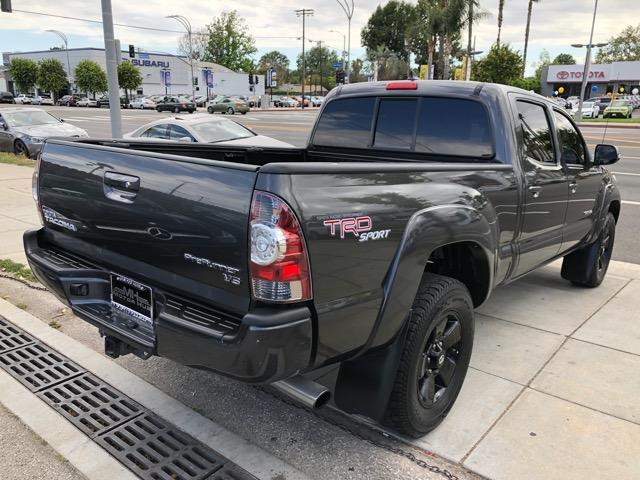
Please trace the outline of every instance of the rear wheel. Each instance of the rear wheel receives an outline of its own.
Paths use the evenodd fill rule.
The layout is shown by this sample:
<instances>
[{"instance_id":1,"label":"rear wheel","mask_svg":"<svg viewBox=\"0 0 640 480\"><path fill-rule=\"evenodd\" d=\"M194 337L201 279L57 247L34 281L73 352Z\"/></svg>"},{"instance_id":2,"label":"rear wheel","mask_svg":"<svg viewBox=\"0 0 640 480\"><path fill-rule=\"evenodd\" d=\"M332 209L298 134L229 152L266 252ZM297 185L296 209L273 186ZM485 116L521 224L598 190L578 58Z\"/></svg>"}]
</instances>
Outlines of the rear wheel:
<instances>
[{"instance_id":1,"label":"rear wheel","mask_svg":"<svg viewBox=\"0 0 640 480\"><path fill-rule=\"evenodd\" d=\"M231 107L230 106L227 110L227 114L233 115L235 113L233 108Z\"/></svg>"},{"instance_id":2,"label":"rear wheel","mask_svg":"<svg viewBox=\"0 0 640 480\"><path fill-rule=\"evenodd\" d=\"M176 113L180 113L180 108L176 106L176 107L173 108L173 112Z\"/></svg>"},{"instance_id":3,"label":"rear wheel","mask_svg":"<svg viewBox=\"0 0 640 480\"><path fill-rule=\"evenodd\" d=\"M208 108L207 106L207 111L209 114L213 114L214 112L214 111L213 107L209 106Z\"/></svg>"},{"instance_id":4,"label":"rear wheel","mask_svg":"<svg viewBox=\"0 0 640 480\"><path fill-rule=\"evenodd\" d=\"M575 285L593 288L599 286L604 279L610 262L615 239L615 229L616 225L615 218L612 213L608 213L604 223L603 228L596 241L564 257L561 273L562 277L570 281Z\"/></svg>"},{"instance_id":5,"label":"rear wheel","mask_svg":"<svg viewBox=\"0 0 640 480\"><path fill-rule=\"evenodd\" d=\"M22 141L18 139L18 140L15 141L14 146L14 154L17 155L22 155L28 157L29 157L29 153L26 144Z\"/></svg>"},{"instance_id":6,"label":"rear wheel","mask_svg":"<svg viewBox=\"0 0 640 480\"><path fill-rule=\"evenodd\" d=\"M412 307L400 362L385 416L384 422L404 434L414 437L422 436L435 428L446 416L456 400L467 371L471 355L474 334L473 305L468 289L460 282L452 278L429 273L425 273Z\"/></svg>"}]
</instances>

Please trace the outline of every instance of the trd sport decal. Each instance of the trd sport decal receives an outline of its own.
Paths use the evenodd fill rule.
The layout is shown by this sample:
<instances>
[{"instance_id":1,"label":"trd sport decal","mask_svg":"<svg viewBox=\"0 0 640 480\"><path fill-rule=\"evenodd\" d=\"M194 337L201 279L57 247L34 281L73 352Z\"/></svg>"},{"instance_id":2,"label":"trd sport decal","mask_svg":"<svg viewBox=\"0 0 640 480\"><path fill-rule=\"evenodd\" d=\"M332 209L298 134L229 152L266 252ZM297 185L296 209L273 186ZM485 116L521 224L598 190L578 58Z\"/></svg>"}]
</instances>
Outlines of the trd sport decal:
<instances>
[{"instance_id":1,"label":"trd sport decal","mask_svg":"<svg viewBox=\"0 0 640 480\"><path fill-rule=\"evenodd\" d=\"M329 227L331 236L336 236L338 233L343 240L348 234L352 234L362 242L387 238L390 232L390 229L385 230L371 231L373 227L373 223L370 216L353 217L338 219L330 219L323 222L325 226Z\"/></svg>"}]
</instances>

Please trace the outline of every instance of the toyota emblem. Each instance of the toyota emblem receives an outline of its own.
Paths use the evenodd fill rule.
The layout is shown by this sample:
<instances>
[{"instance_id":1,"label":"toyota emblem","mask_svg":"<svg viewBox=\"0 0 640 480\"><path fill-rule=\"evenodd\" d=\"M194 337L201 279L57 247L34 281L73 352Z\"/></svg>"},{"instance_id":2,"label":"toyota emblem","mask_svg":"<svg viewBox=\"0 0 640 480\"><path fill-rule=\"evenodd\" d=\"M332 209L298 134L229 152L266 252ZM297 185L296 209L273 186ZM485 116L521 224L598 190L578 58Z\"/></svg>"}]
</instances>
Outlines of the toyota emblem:
<instances>
[{"instance_id":1,"label":"toyota emblem","mask_svg":"<svg viewBox=\"0 0 640 480\"><path fill-rule=\"evenodd\" d=\"M557 78L563 80L567 79L570 75L568 71L559 71L557 74Z\"/></svg>"}]
</instances>

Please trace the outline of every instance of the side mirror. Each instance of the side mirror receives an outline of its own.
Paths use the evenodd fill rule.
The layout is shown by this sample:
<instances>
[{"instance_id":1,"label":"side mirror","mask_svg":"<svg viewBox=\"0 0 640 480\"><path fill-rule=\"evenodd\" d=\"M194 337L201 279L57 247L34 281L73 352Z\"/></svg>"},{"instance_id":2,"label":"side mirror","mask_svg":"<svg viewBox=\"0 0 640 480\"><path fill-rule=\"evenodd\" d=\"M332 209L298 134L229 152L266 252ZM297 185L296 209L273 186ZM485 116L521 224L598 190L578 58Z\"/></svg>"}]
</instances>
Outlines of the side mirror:
<instances>
[{"instance_id":1,"label":"side mirror","mask_svg":"<svg viewBox=\"0 0 640 480\"><path fill-rule=\"evenodd\" d=\"M8 125L6 123L2 122L0 122L0 128L2 128L4 130L8 130Z\"/></svg>"},{"instance_id":2,"label":"side mirror","mask_svg":"<svg viewBox=\"0 0 640 480\"><path fill-rule=\"evenodd\" d=\"M65 120L63 118L59 118L60 122L63 122L64 124Z\"/></svg>"},{"instance_id":3,"label":"side mirror","mask_svg":"<svg viewBox=\"0 0 640 480\"><path fill-rule=\"evenodd\" d=\"M594 159L594 165L599 166L606 165L610 165L616 163L620 158L618 150L616 146L607 144L597 144L595 148Z\"/></svg>"}]
</instances>

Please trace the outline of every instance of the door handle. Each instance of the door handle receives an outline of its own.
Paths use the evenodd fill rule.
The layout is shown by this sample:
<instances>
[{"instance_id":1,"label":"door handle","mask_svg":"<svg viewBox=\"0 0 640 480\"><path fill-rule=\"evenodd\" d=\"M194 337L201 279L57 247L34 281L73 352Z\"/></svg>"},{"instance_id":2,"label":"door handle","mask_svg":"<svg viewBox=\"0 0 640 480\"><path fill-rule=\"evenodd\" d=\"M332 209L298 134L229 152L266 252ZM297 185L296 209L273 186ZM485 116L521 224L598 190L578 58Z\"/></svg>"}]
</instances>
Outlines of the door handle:
<instances>
[{"instance_id":1,"label":"door handle","mask_svg":"<svg viewBox=\"0 0 640 480\"><path fill-rule=\"evenodd\" d=\"M569 184L570 192L571 194L576 193L577 189L577 184L576 182L572 182Z\"/></svg>"},{"instance_id":2,"label":"door handle","mask_svg":"<svg viewBox=\"0 0 640 480\"><path fill-rule=\"evenodd\" d=\"M543 187L539 186L531 185L533 186L529 186L528 189L531 193L533 198L538 198Z\"/></svg>"},{"instance_id":3,"label":"door handle","mask_svg":"<svg viewBox=\"0 0 640 480\"><path fill-rule=\"evenodd\" d=\"M136 176L128 175L115 172L105 172L103 180L103 190L106 197L115 201L131 204L136 199L140 186L140 178Z\"/></svg>"}]
</instances>

